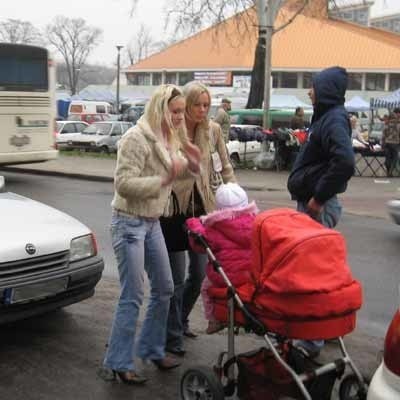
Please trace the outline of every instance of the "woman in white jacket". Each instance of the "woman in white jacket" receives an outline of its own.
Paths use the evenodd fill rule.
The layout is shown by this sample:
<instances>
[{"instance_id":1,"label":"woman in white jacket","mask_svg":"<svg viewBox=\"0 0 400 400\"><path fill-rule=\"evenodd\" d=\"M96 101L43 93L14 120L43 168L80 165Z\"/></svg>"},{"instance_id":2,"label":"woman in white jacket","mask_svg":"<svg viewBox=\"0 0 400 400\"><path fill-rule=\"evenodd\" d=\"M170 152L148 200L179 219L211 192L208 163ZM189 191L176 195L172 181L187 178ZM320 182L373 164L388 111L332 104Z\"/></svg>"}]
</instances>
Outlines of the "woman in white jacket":
<instances>
[{"instance_id":1,"label":"woman in white jacket","mask_svg":"<svg viewBox=\"0 0 400 400\"><path fill-rule=\"evenodd\" d=\"M130 384L143 384L147 379L137 374L134 357L150 360L160 369L170 369L178 366L179 362L172 357L165 355L165 340L169 302L174 290L167 250L158 219L163 213L170 195L172 184L177 175L187 167L193 171L198 173L199 153L194 146L184 143L188 155L186 159L178 153L183 144L179 138L184 137L184 122L185 100L179 88L173 85L162 85L156 91L146 106L144 114L135 127L131 128L122 138L119 145L115 178L115 194L112 203L112 242L117 261L121 288L120 296L115 312L107 351L104 362L105 367L112 370L114 377L118 376L122 382ZM150 284L150 300L139 338L135 344L137 321L144 294L144 275L146 271Z\"/></svg>"}]
</instances>

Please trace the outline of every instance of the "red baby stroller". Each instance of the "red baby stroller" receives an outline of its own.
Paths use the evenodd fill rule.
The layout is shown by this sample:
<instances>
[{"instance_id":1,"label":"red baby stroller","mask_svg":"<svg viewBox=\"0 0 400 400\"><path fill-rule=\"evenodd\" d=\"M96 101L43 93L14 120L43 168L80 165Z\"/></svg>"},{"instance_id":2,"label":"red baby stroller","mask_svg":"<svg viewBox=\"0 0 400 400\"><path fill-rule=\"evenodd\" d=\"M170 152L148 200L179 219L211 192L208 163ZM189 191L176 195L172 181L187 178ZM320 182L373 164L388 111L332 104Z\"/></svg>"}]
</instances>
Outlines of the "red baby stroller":
<instances>
[{"instance_id":1,"label":"red baby stroller","mask_svg":"<svg viewBox=\"0 0 400 400\"><path fill-rule=\"evenodd\" d=\"M346 263L346 251L344 239L339 232L324 227L304 214L288 209L276 209L260 213L256 218L253 230L253 255L252 270L253 280L238 288L233 287L229 279L208 245L204 237L194 232L189 232L190 236L205 249L215 269L223 278L227 288L210 288L209 293L213 299L215 318L228 324L228 349L219 355L216 365L212 368L200 366L188 369L182 376L180 387L182 400L202 399L219 400L236 394L240 400L276 400L290 399L327 400L331 398L332 388L336 380L342 377L347 366L353 373L342 379L339 389L339 400L361 400L366 398L367 389L362 376L347 352L342 337L355 328L355 311L361 307L361 286L354 280ZM306 340L337 339L342 356L326 364L317 363L302 349L293 345L293 338ZM235 354L235 331L239 326L263 337L267 346L250 353Z\"/></svg>"}]
</instances>

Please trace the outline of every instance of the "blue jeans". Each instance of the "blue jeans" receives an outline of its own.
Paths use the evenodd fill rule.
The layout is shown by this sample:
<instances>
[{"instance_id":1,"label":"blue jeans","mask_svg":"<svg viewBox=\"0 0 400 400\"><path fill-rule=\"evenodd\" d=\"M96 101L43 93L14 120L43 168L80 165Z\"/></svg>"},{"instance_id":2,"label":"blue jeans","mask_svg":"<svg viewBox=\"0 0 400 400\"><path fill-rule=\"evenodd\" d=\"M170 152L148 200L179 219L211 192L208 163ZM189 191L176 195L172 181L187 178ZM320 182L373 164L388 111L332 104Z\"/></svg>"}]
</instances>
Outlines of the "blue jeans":
<instances>
[{"instance_id":1,"label":"blue jeans","mask_svg":"<svg viewBox=\"0 0 400 400\"><path fill-rule=\"evenodd\" d=\"M115 312L107 351L104 362L105 367L120 371L126 371L135 370L134 359L136 355L143 359L162 359L165 355L165 344L167 320L170 298L173 293L173 284L166 246L158 220L138 217L133 217L114 211L111 224L112 242L118 265L121 290L120 297ZM136 326L144 295L144 275L146 271L150 284L150 296L148 308L143 323L140 336L135 346Z\"/></svg>"},{"instance_id":2,"label":"blue jeans","mask_svg":"<svg viewBox=\"0 0 400 400\"><path fill-rule=\"evenodd\" d=\"M341 216L342 212L342 207L338 200L336 195L325 202L319 218L316 220L326 227L329 228L334 228L337 224ZM301 201L297 201L297 210L301 212L305 213L311 216L308 212L307 207L307 202Z\"/></svg>"},{"instance_id":3,"label":"blue jeans","mask_svg":"<svg viewBox=\"0 0 400 400\"><path fill-rule=\"evenodd\" d=\"M322 210L317 221L323 225L328 228L334 228L337 224L341 216L342 212L342 207L338 200L336 195L325 202ZM301 346L305 348L310 351L319 351L325 344L324 340L315 340L311 341L299 341ZM307 202L299 201L297 203L297 210L304 213L314 217L308 213Z\"/></svg>"},{"instance_id":4,"label":"blue jeans","mask_svg":"<svg viewBox=\"0 0 400 400\"><path fill-rule=\"evenodd\" d=\"M189 249L188 253L189 259L188 275L185 281L186 265L186 252L179 252L169 253L170 261L174 283L175 291L170 303L170 310L168 318L167 341L167 349L175 351L183 350L183 332L188 323L188 317L199 296L202 282L205 276L205 269L208 259L206 254L198 254Z\"/></svg>"}]
</instances>

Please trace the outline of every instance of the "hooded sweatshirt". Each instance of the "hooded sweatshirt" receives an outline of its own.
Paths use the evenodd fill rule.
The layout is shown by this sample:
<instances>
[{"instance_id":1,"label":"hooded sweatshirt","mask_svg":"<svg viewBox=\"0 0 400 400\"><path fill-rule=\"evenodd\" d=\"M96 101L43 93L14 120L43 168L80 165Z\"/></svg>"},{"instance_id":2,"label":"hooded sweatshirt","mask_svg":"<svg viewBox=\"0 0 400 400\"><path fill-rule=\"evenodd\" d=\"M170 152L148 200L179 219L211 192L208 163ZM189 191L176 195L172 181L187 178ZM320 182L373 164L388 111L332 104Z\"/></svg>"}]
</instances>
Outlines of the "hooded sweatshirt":
<instances>
[{"instance_id":1,"label":"hooded sweatshirt","mask_svg":"<svg viewBox=\"0 0 400 400\"><path fill-rule=\"evenodd\" d=\"M300 150L288 180L288 189L294 199L304 201L308 201L312 196L319 204L323 204L333 196L346 190L348 181L354 173L355 162L351 139L351 128L347 112L344 107L345 95L347 84L347 71L340 67L331 67L320 72L313 79L313 84L316 100L314 106L314 111L307 141Z\"/></svg>"}]
</instances>

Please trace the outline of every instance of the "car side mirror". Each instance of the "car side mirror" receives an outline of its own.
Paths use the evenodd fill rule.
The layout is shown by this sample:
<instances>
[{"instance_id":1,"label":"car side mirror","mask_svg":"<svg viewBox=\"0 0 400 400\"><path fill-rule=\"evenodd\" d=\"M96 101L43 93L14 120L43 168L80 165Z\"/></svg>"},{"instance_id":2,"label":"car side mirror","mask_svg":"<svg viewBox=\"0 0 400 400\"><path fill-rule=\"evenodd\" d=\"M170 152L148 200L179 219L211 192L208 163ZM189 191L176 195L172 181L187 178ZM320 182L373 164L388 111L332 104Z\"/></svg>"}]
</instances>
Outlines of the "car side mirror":
<instances>
[{"instance_id":1,"label":"car side mirror","mask_svg":"<svg viewBox=\"0 0 400 400\"><path fill-rule=\"evenodd\" d=\"M5 189L5 180L4 176L0 176L0 192L3 192Z\"/></svg>"}]
</instances>

